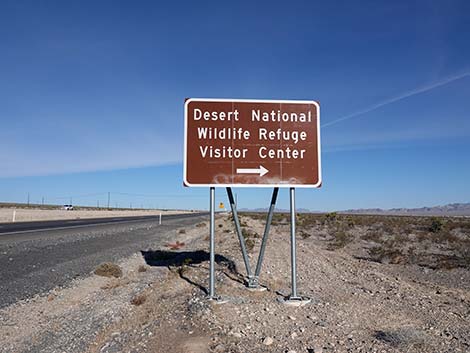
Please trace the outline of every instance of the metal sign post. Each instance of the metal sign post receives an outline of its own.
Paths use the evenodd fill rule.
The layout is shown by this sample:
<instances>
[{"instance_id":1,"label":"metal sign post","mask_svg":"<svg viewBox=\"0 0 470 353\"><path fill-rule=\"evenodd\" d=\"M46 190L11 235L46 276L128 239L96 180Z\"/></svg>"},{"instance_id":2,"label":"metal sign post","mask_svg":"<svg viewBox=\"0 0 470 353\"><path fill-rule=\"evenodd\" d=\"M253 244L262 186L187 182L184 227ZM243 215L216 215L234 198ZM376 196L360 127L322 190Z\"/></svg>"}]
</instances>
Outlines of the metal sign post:
<instances>
[{"instance_id":1,"label":"metal sign post","mask_svg":"<svg viewBox=\"0 0 470 353\"><path fill-rule=\"evenodd\" d=\"M296 269L296 240L295 236L296 230L296 222L295 199L295 188L290 188L290 218L291 224L290 228L291 256L291 282L292 290L291 294L289 298L291 300L301 300L302 298L297 295Z\"/></svg>"},{"instance_id":2,"label":"metal sign post","mask_svg":"<svg viewBox=\"0 0 470 353\"><path fill-rule=\"evenodd\" d=\"M209 283L209 299L216 299L215 294L215 188L211 186L210 191L210 278Z\"/></svg>"}]
</instances>

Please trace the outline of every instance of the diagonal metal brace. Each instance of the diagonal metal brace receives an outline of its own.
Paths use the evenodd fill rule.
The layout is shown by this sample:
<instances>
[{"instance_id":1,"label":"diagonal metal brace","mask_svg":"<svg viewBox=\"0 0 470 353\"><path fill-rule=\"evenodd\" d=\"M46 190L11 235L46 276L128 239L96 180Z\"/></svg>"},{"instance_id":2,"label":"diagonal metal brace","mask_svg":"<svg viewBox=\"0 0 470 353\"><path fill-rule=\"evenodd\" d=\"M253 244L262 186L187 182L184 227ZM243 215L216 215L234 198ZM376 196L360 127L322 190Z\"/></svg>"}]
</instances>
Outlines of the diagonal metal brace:
<instances>
[{"instance_id":1,"label":"diagonal metal brace","mask_svg":"<svg viewBox=\"0 0 470 353\"><path fill-rule=\"evenodd\" d=\"M227 187L226 189L233 216L235 227L239 241L243 257L248 279L248 288L257 288L259 285L259 277L261 270L268 238L278 194L279 188L274 188L269 209L268 211L266 223L262 240L256 268L255 275L252 274L248 256L246 248L246 244L242 234L241 228L236 206L231 188Z\"/></svg>"},{"instance_id":2,"label":"diagonal metal brace","mask_svg":"<svg viewBox=\"0 0 470 353\"><path fill-rule=\"evenodd\" d=\"M227 187L226 189L233 216L236 231L239 241L242 252L243 257L248 279L249 282L252 278L252 274L248 256L246 248L246 244L242 234L241 228L239 220L236 206L231 188Z\"/></svg>"},{"instance_id":3,"label":"diagonal metal brace","mask_svg":"<svg viewBox=\"0 0 470 353\"><path fill-rule=\"evenodd\" d=\"M261 270L268 238L273 216L278 194L279 188L275 187L273 190L270 206L268 211L266 223L259 254L256 268L254 276L249 279L248 287L253 288L258 287L259 283L259 277Z\"/></svg>"}]
</instances>

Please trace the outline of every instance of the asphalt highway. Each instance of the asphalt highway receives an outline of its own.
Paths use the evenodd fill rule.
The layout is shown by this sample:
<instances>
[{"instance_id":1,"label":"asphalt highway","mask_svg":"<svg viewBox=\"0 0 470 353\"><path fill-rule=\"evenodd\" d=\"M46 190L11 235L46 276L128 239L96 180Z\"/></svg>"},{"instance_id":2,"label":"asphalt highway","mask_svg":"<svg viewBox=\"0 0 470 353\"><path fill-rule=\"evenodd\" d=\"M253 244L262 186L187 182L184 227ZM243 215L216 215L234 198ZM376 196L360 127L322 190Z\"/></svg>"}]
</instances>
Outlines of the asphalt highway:
<instances>
[{"instance_id":1,"label":"asphalt highway","mask_svg":"<svg viewBox=\"0 0 470 353\"><path fill-rule=\"evenodd\" d=\"M140 221L158 221L160 216L151 216L120 217L76 219L43 221L7 223L0 223L0 236L3 234L22 233L27 232L36 232L40 230L48 230L72 228L76 228L97 225L103 225L115 223L122 223ZM178 214L164 215L161 217L165 220L175 218L180 218L184 215ZM186 215L191 217L191 214Z\"/></svg>"},{"instance_id":2,"label":"asphalt highway","mask_svg":"<svg viewBox=\"0 0 470 353\"><path fill-rule=\"evenodd\" d=\"M158 216L72 220L0 224L0 309L18 301L30 298L38 294L43 294L53 288L67 286L72 279L88 276L100 263L108 261L116 262L123 258L144 250L154 249L174 239L178 230L208 220L208 214L181 214L177 215L163 215L161 226Z\"/></svg>"}]
</instances>

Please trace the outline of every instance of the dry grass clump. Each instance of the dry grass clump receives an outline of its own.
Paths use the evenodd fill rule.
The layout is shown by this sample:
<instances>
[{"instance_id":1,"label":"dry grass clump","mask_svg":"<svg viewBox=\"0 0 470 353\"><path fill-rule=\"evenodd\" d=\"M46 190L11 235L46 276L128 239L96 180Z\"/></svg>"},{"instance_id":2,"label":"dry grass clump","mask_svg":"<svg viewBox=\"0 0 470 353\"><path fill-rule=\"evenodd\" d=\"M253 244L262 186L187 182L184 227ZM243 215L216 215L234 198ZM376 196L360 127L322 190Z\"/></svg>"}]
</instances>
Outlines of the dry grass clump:
<instances>
[{"instance_id":1,"label":"dry grass clump","mask_svg":"<svg viewBox=\"0 0 470 353\"><path fill-rule=\"evenodd\" d=\"M204 222L203 222L196 224L197 229L198 228L201 228L206 226L206 223Z\"/></svg>"},{"instance_id":2,"label":"dry grass clump","mask_svg":"<svg viewBox=\"0 0 470 353\"><path fill-rule=\"evenodd\" d=\"M250 229L246 228L242 228L242 235L245 241L245 244L248 251L252 251L255 245L255 239L260 237L259 234L258 234Z\"/></svg>"},{"instance_id":3,"label":"dry grass clump","mask_svg":"<svg viewBox=\"0 0 470 353\"><path fill-rule=\"evenodd\" d=\"M339 230L334 233L334 237L333 241L329 244L328 248L331 250L343 248L354 239L354 238L343 230Z\"/></svg>"},{"instance_id":4,"label":"dry grass clump","mask_svg":"<svg viewBox=\"0 0 470 353\"><path fill-rule=\"evenodd\" d=\"M401 347L403 351L408 350L405 348L412 346L418 347L425 343L429 339L424 332L411 327L403 327L401 328L383 331L381 330L375 332L374 337L378 340L386 343L394 347Z\"/></svg>"},{"instance_id":5,"label":"dry grass clump","mask_svg":"<svg viewBox=\"0 0 470 353\"><path fill-rule=\"evenodd\" d=\"M120 266L116 264L108 262L100 264L95 270L94 273L97 275L105 277L112 278L112 277L117 278L122 277L122 270Z\"/></svg>"},{"instance_id":6,"label":"dry grass clump","mask_svg":"<svg viewBox=\"0 0 470 353\"><path fill-rule=\"evenodd\" d=\"M138 272L145 272L147 271L147 267L144 265L140 265L138 268Z\"/></svg>"},{"instance_id":7,"label":"dry grass clump","mask_svg":"<svg viewBox=\"0 0 470 353\"><path fill-rule=\"evenodd\" d=\"M376 231L368 231L367 233L360 236L361 239L367 242L371 242L380 243L384 240L382 240L382 235Z\"/></svg>"},{"instance_id":8,"label":"dry grass clump","mask_svg":"<svg viewBox=\"0 0 470 353\"><path fill-rule=\"evenodd\" d=\"M274 225L283 225L288 224L288 220L289 216L286 214L278 213L274 213L273 215L271 224Z\"/></svg>"},{"instance_id":9,"label":"dry grass clump","mask_svg":"<svg viewBox=\"0 0 470 353\"><path fill-rule=\"evenodd\" d=\"M402 264L406 263L406 256L403 252L398 249L392 247L376 246L369 249L369 253L371 260L376 262L383 263L398 264Z\"/></svg>"},{"instance_id":10,"label":"dry grass clump","mask_svg":"<svg viewBox=\"0 0 470 353\"><path fill-rule=\"evenodd\" d=\"M145 303L147 299L147 296L144 294L138 294L140 295L136 295L130 302L132 305L139 306Z\"/></svg>"},{"instance_id":11,"label":"dry grass clump","mask_svg":"<svg viewBox=\"0 0 470 353\"><path fill-rule=\"evenodd\" d=\"M186 232L186 230L184 229L180 229L178 232L178 234L185 234Z\"/></svg>"}]
</instances>

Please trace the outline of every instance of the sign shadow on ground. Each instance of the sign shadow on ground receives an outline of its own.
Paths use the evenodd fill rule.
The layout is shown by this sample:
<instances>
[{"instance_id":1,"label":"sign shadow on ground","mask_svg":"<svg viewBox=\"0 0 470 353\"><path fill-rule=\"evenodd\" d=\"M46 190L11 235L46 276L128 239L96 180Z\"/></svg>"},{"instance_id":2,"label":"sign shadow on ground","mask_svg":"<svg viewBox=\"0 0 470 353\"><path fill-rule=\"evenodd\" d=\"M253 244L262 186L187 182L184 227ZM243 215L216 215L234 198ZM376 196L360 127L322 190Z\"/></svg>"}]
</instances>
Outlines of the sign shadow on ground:
<instances>
[{"instance_id":1,"label":"sign shadow on ground","mask_svg":"<svg viewBox=\"0 0 470 353\"><path fill-rule=\"evenodd\" d=\"M195 268L204 263L209 262L210 258L209 252L203 250L185 251L152 250L140 251L147 265L158 267L166 267L171 270L176 269L180 277L181 278L192 285L197 287L206 294L210 293L207 288L201 284L195 282L186 275L183 269L186 266ZM220 254L215 254L215 262L222 268L222 272L229 278L240 283L244 284L243 275L238 272L235 262Z\"/></svg>"}]
</instances>

